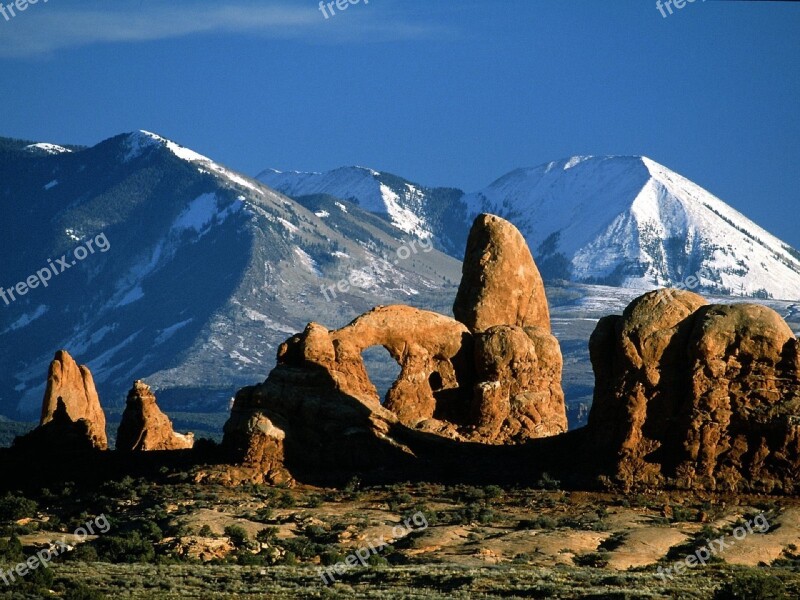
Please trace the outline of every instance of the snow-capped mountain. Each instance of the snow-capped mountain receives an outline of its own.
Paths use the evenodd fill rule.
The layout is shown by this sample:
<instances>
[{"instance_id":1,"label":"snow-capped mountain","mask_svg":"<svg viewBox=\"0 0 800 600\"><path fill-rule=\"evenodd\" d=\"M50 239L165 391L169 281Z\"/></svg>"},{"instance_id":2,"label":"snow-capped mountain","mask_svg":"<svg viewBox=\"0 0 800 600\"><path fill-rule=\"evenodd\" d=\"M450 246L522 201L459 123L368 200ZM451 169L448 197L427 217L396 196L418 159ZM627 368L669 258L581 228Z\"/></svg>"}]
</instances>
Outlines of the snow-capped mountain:
<instances>
[{"instance_id":1,"label":"snow-capped mountain","mask_svg":"<svg viewBox=\"0 0 800 600\"><path fill-rule=\"evenodd\" d=\"M143 131L113 137L89 149L0 139L0 241L4 260L0 262L0 286L9 291L52 264L60 272L45 285L38 284L0 304L0 412L29 419L40 411L47 367L56 349L66 348L93 372L105 408L120 407L134 378L142 378L155 387L162 405L173 410L223 410L238 387L263 380L273 366L278 344L313 318L330 327L341 326L373 305L397 302L426 305L425 293L442 287L457 285L461 268L458 261L427 246L402 255L396 250L413 238L349 201L320 195L296 201L156 134ZM101 233L108 242L86 251Z\"/></svg>"},{"instance_id":2,"label":"snow-capped mountain","mask_svg":"<svg viewBox=\"0 0 800 600\"><path fill-rule=\"evenodd\" d=\"M461 199L463 192L452 188L432 188L416 184L391 174L362 167L344 167L324 173L283 172L272 169L265 170L255 177L272 188L292 197L323 194L349 200L359 205L362 209L379 215L402 232L423 239L436 238L437 245L458 258L462 259L467 230L469 226Z\"/></svg>"},{"instance_id":3,"label":"snow-capped mountain","mask_svg":"<svg viewBox=\"0 0 800 600\"><path fill-rule=\"evenodd\" d=\"M452 247L446 240L461 239L453 227L466 227L477 213L492 212L513 221L525 236L546 279L600 284L645 290L687 282L705 293L795 300L800 298L800 253L694 183L646 157L582 157L578 156L532 168L514 170L480 191L451 198L447 210L459 216L444 235L420 213L425 235L432 235L440 247L461 259L464 245ZM288 195L320 192L323 185L330 194L351 198L398 226L377 192L379 181L395 177L365 169L339 169L322 174L264 172L261 179ZM352 183L355 172L361 172L370 185ZM414 190L429 190L423 186L400 180ZM407 211L415 211L417 204L407 203Z\"/></svg>"},{"instance_id":4,"label":"snow-capped mountain","mask_svg":"<svg viewBox=\"0 0 800 600\"><path fill-rule=\"evenodd\" d=\"M508 174L480 192L469 194L450 188L429 188L389 174L356 167L323 174L265 172L257 182L156 134L141 131L114 137L90 148L0 138L0 248L0 285L7 292L65 256L68 271L0 306L0 413L30 419L39 411L47 366L55 350L64 347L93 370L103 403L113 417L133 379L142 377L156 388L161 405L172 411L223 411L236 388L262 380L273 366L277 345L312 319L333 328L376 305L400 302L449 313L460 276L460 260L472 216L486 210L510 218L524 232L546 277L585 283L548 287L555 330L563 345L567 402L579 405L591 397L591 377L585 344L597 318L619 309L607 299L635 295L635 288L673 283L697 272L706 291L800 299L799 254L701 188L647 158L623 157L574 158ZM385 388L394 380L387 354L379 349L365 352L374 382ZM70 257L103 233L109 246L70 265ZM416 237L418 250L400 262L398 249ZM797 316L797 303L772 303L788 316ZM431 241L451 255L421 249ZM624 287L586 286L586 281Z\"/></svg>"},{"instance_id":5,"label":"snow-capped mountain","mask_svg":"<svg viewBox=\"0 0 800 600\"><path fill-rule=\"evenodd\" d=\"M690 276L698 277L702 290L719 294L794 299L800 298L800 253L763 229L713 195L682 176L645 157L576 157L534 168L517 170L501 178L482 191L465 197L470 213L489 211L508 216L519 226L548 276L578 281L647 289L680 283Z\"/></svg>"}]
</instances>

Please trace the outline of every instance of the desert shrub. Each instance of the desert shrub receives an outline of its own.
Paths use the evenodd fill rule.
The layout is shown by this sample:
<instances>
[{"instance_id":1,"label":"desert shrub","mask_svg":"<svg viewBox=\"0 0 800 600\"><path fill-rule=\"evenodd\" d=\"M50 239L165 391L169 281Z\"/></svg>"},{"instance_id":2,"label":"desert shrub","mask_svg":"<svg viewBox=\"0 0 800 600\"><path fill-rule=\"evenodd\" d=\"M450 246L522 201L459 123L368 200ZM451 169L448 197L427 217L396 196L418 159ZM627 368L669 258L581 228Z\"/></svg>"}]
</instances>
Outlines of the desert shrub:
<instances>
[{"instance_id":1,"label":"desert shrub","mask_svg":"<svg viewBox=\"0 0 800 600\"><path fill-rule=\"evenodd\" d=\"M280 508L292 508L296 506L296 501L293 495L289 492L283 492L275 501L276 506Z\"/></svg>"},{"instance_id":2,"label":"desert shrub","mask_svg":"<svg viewBox=\"0 0 800 600\"><path fill-rule=\"evenodd\" d=\"M375 567L387 566L390 565L389 559L388 561L386 557L378 554L372 554L367 560L367 562L370 566Z\"/></svg>"},{"instance_id":3,"label":"desert shrub","mask_svg":"<svg viewBox=\"0 0 800 600\"><path fill-rule=\"evenodd\" d=\"M204 524L200 529L198 533L199 536L204 537L213 537L213 532L211 528L208 524Z\"/></svg>"},{"instance_id":4,"label":"desert shrub","mask_svg":"<svg viewBox=\"0 0 800 600\"><path fill-rule=\"evenodd\" d=\"M666 558L671 560L676 559L680 560L690 555L695 554L700 550L708 546L708 540L712 540L719 537L719 531L708 525L704 525L699 532L695 533L691 538L684 542L670 548L667 553ZM711 557L705 562L710 563L718 563L723 562L723 559L715 553L712 553Z\"/></svg>"},{"instance_id":5,"label":"desert shrub","mask_svg":"<svg viewBox=\"0 0 800 600\"><path fill-rule=\"evenodd\" d=\"M256 536L256 540L263 543L269 543L273 542L277 539L278 527L267 527L257 532Z\"/></svg>"},{"instance_id":6,"label":"desert shrub","mask_svg":"<svg viewBox=\"0 0 800 600\"><path fill-rule=\"evenodd\" d=\"M154 542L158 542L165 536L157 523L149 520L144 520L136 523L136 529L144 538Z\"/></svg>"},{"instance_id":7,"label":"desert shrub","mask_svg":"<svg viewBox=\"0 0 800 600\"><path fill-rule=\"evenodd\" d=\"M772 566L777 567L782 567L795 570L800 570L800 553L798 553L798 548L796 544L789 544L784 550L782 556L772 562Z\"/></svg>"},{"instance_id":8,"label":"desert shrub","mask_svg":"<svg viewBox=\"0 0 800 600\"><path fill-rule=\"evenodd\" d=\"M689 508L684 507L679 505L672 505L672 522L688 522L696 520L697 512Z\"/></svg>"},{"instance_id":9,"label":"desert shrub","mask_svg":"<svg viewBox=\"0 0 800 600\"><path fill-rule=\"evenodd\" d=\"M608 564L610 556L608 552L595 552L593 553L588 553L575 556L573 560L576 565L580 566L598 568L605 568Z\"/></svg>"},{"instance_id":10,"label":"desert shrub","mask_svg":"<svg viewBox=\"0 0 800 600\"><path fill-rule=\"evenodd\" d=\"M466 504L481 502L487 503L492 500L504 497L505 492L500 486L494 485L488 485L483 487L464 485L459 485L449 490L449 496L454 500L462 502Z\"/></svg>"},{"instance_id":11,"label":"desert shrub","mask_svg":"<svg viewBox=\"0 0 800 600\"><path fill-rule=\"evenodd\" d=\"M7 492L0 500L0 520L7 521L14 521L25 518L34 517L37 509L37 504L35 501L28 499L21 495L12 494Z\"/></svg>"},{"instance_id":12,"label":"desert shrub","mask_svg":"<svg viewBox=\"0 0 800 600\"><path fill-rule=\"evenodd\" d=\"M344 561L346 557L338 551L334 550L330 550L323 552L320 556L320 560L322 565L327 566L331 566Z\"/></svg>"},{"instance_id":13,"label":"desert shrub","mask_svg":"<svg viewBox=\"0 0 800 600\"><path fill-rule=\"evenodd\" d=\"M52 569L46 568L40 568L29 571L23 578L13 574L14 579L10 581L13 586L13 595L5 595L2 597L25 598L43 598L50 597L49 591L53 586L55 578Z\"/></svg>"},{"instance_id":14,"label":"desert shrub","mask_svg":"<svg viewBox=\"0 0 800 600\"><path fill-rule=\"evenodd\" d=\"M612 551L618 548L623 545L628 536L628 532L618 532L613 534L608 538L602 541L598 548L605 551Z\"/></svg>"},{"instance_id":15,"label":"desert shrub","mask_svg":"<svg viewBox=\"0 0 800 600\"><path fill-rule=\"evenodd\" d=\"M16 563L22 561L24 558L23 548L19 539L16 535L12 534L8 540L4 540L0 539L0 560L11 563Z\"/></svg>"},{"instance_id":16,"label":"desert shrub","mask_svg":"<svg viewBox=\"0 0 800 600\"><path fill-rule=\"evenodd\" d=\"M557 480L552 477L545 471L536 483L535 487L542 489L549 490L559 490L561 486L561 482Z\"/></svg>"},{"instance_id":17,"label":"desert shrub","mask_svg":"<svg viewBox=\"0 0 800 600\"><path fill-rule=\"evenodd\" d=\"M528 519L520 520L517 526L517 530L541 529L544 530L550 530L555 529L558 525L558 521L552 517L544 515L540 515L532 519Z\"/></svg>"},{"instance_id":18,"label":"desert shrub","mask_svg":"<svg viewBox=\"0 0 800 600\"><path fill-rule=\"evenodd\" d=\"M91 543L84 543L76 546L74 550L64 555L65 560L83 562L95 562L99 560L99 557L96 549Z\"/></svg>"},{"instance_id":19,"label":"desert shrub","mask_svg":"<svg viewBox=\"0 0 800 600\"><path fill-rule=\"evenodd\" d=\"M296 537L285 540L281 540L279 543L282 547L287 555L290 554L294 557L294 562L284 562L284 564L293 564L297 559L306 560L310 560L320 555L329 549L326 545L320 544L314 542L305 537Z\"/></svg>"},{"instance_id":20,"label":"desert shrub","mask_svg":"<svg viewBox=\"0 0 800 600\"><path fill-rule=\"evenodd\" d=\"M252 520L263 523L269 522L273 516L273 510L270 506L265 506L260 508L256 511L255 515L251 517L251 521Z\"/></svg>"},{"instance_id":21,"label":"desert shrub","mask_svg":"<svg viewBox=\"0 0 800 600\"><path fill-rule=\"evenodd\" d=\"M321 495L317 494L313 494L306 497L306 506L309 508L318 508L323 505L324 499Z\"/></svg>"},{"instance_id":22,"label":"desert shrub","mask_svg":"<svg viewBox=\"0 0 800 600\"><path fill-rule=\"evenodd\" d=\"M119 535L107 535L99 538L93 544L101 561L115 563L148 563L153 561L155 557L155 550L152 542L142 537L138 531L132 531Z\"/></svg>"},{"instance_id":23,"label":"desert shrub","mask_svg":"<svg viewBox=\"0 0 800 600\"><path fill-rule=\"evenodd\" d=\"M495 518L495 512L490 508L482 503L473 502L454 510L444 511L436 513L431 512L429 516L428 512L422 511L430 525L434 523L439 523L453 525L468 525L472 523L489 524L493 522ZM418 511L407 511L404 519L409 517Z\"/></svg>"},{"instance_id":24,"label":"desert shrub","mask_svg":"<svg viewBox=\"0 0 800 600\"><path fill-rule=\"evenodd\" d=\"M338 542L338 534L335 532L329 531L323 527L318 525L308 525L304 530L304 535L312 541L321 544L329 544Z\"/></svg>"},{"instance_id":25,"label":"desert shrub","mask_svg":"<svg viewBox=\"0 0 800 600\"><path fill-rule=\"evenodd\" d=\"M602 531L608 529L608 524L604 519L607 514L604 508L597 511L591 511L577 515L570 515L559 518L559 527L565 527L587 531Z\"/></svg>"},{"instance_id":26,"label":"desert shrub","mask_svg":"<svg viewBox=\"0 0 800 600\"><path fill-rule=\"evenodd\" d=\"M63 596L64 600L103 600L107 597L100 592L80 583L72 583Z\"/></svg>"},{"instance_id":27,"label":"desert shrub","mask_svg":"<svg viewBox=\"0 0 800 600\"><path fill-rule=\"evenodd\" d=\"M405 506L413 502L413 497L407 493L395 493L389 498L388 503L389 509L392 511L399 511Z\"/></svg>"},{"instance_id":28,"label":"desert shrub","mask_svg":"<svg viewBox=\"0 0 800 600\"><path fill-rule=\"evenodd\" d=\"M756 572L746 572L735 575L733 579L726 583L715 592L714 600L784 600L788 598L784 584L776 577Z\"/></svg>"},{"instance_id":29,"label":"desert shrub","mask_svg":"<svg viewBox=\"0 0 800 600\"><path fill-rule=\"evenodd\" d=\"M224 528L224 534L229 537L234 546L238 548L247 546L249 542L249 538L245 529L238 525L229 525Z\"/></svg>"},{"instance_id":30,"label":"desert shrub","mask_svg":"<svg viewBox=\"0 0 800 600\"><path fill-rule=\"evenodd\" d=\"M409 519L413 524L413 518L417 513L421 514L430 527L431 526L435 525L441 521L442 514L432 509L422 502L408 508L402 513L401 518L404 522Z\"/></svg>"},{"instance_id":31,"label":"desert shrub","mask_svg":"<svg viewBox=\"0 0 800 600\"><path fill-rule=\"evenodd\" d=\"M235 556L236 564L243 566L259 566L265 564L264 556L242 549L236 551Z\"/></svg>"},{"instance_id":32,"label":"desert shrub","mask_svg":"<svg viewBox=\"0 0 800 600\"><path fill-rule=\"evenodd\" d=\"M496 485L489 485L484 488L484 495L487 501L503 498L505 494L504 490L500 487Z\"/></svg>"},{"instance_id":33,"label":"desert shrub","mask_svg":"<svg viewBox=\"0 0 800 600\"><path fill-rule=\"evenodd\" d=\"M135 480L129 476L125 476L119 481L109 481L105 483L100 487L99 492L106 496L120 500L135 500L138 495L137 485Z\"/></svg>"},{"instance_id":34,"label":"desert shrub","mask_svg":"<svg viewBox=\"0 0 800 600\"><path fill-rule=\"evenodd\" d=\"M49 590L52 586L55 578L52 569L48 568L39 568L29 572L25 579L25 581L33 587L42 590Z\"/></svg>"}]
</instances>

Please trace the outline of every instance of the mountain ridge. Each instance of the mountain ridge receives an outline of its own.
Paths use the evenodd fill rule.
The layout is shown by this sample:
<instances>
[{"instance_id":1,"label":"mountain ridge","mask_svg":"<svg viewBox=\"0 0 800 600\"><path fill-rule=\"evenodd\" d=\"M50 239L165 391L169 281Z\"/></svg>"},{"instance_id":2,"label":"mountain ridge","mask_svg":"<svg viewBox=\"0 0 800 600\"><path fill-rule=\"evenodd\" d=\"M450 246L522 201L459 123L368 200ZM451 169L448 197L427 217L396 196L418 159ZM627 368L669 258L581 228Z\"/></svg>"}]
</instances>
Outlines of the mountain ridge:
<instances>
[{"instance_id":1,"label":"mountain ridge","mask_svg":"<svg viewBox=\"0 0 800 600\"><path fill-rule=\"evenodd\" d=\"M141 131L112 137L84 150L54 154L34 154L21 149L6 152L0 162L0 203L7 217L0 225L0 239L16 259L1 266L0 285L11 286L103 231L111 250L89 256L52 281L46 290L36 288L0 311L0 411L17 416L34 416L42 402L43 377L55 349L66 348L92 369L105 406L121 406L133 379L145 379L157 390L165 408L187 410L222 409L239 386L263 379L272 367L277 347L289 334L303 329L310 315L324 315L328 324L339 326L373 305L407 301L458 278L459 262L436 251L418 252L395 264L383 262L407 241L393 228L349 202L330 199L309 199L306 206L157 134ZM371 279L338 294L335 303L326 300L321 290L357 272L370 273Z\"/></svg>"},{"instance_id":2,"label":"mountain ridge","mask_svg":"<svg viewBox=\"0 0 800 600\"><path fill-rule=\"evenodd\" d=\"M462 192L447 210L457 205L459 217L451 221L458 227L481 212L490 212L512 221L526 238L546 279L628 287L645 290L682 283L690 277L697 277L697 290L713 294L794 300L800 297L800 253L703 188L646 156L574 156L533 167L516 169L498 178L478 192ZM376 197L375 185L348 189L340 176L357 168L345 167L324 173L311 174L265 170L256 177L288 195L298 192L311 193L322 184L330 192L346 188L352 199L394 223L384 189ZM435 227L429 226L424 234L434 239L443 250L460 259L448 241L458 235L439 236ZM371 178L377 183L397 176L359 167L361 179ZM397 178L417 190L435 190ZM409 202L403 207L413 211L413 203Z\"/></svg>"}]
</instances>

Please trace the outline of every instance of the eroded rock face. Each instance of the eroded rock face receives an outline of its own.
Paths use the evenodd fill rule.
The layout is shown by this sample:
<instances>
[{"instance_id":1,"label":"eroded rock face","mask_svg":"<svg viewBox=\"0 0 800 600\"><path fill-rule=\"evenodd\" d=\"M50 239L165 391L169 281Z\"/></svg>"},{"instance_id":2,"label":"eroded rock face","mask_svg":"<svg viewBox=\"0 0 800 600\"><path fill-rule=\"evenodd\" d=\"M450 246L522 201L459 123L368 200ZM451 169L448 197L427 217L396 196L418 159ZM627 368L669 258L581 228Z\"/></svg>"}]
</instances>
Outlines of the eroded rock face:
<instances>
[{"instance_id":1,"label":"eroded rock face","mask_svg":"<svg viewBox=\"0 0 800 600\"><path fill-rule=\"evenodd\" d=\"M475 219L469 234L462 270L462 278L453 308L454 316L472 331L484 331L496 325L511 325L523 327L539 327L550 333L549 310L543 282L524 237L511 223L494 215L482 214Z\"/></svg>"},{"instance_id":2,"label":"eroded rock face","mask_svg":"<svg viewBox=\"0 0 800 600\"><path fill-rule=\"evenodd\" d=\"M493 327L475 336L475 367L478 381L474 393L474 409L475 425L480 439L491 442L519 442L527 439L555 435L567 431L567 420L563 392L561 387L562 357L557 340L545 330L537 327L522 327L502 325Z\"/></svg>"},{"instance_id":3,"label":"eroded rock face","mask_svg":"<svg viewBox=\"0 0 800 600\"><path fill-rule=\"evenodd\" d=\"M86 366L79 366L66 350L59 350L49 368L46 390L43 401L40 425L45 425L53 419L58 407L58 400L62 399L67 414L72 421L86 420L92 445L99 449L107 450L106 421L91 373Z\"/></svg>"},{"instance_id":4,"label":"eroded rock face","mask_svg":"<svg viewBox=\"0 0 800 600\"><path fill-rule=\"evenodd\" d=\"M800 463L800 374L797 339L780 316L767 307L749 304L707 305L704 299L694 293L675 291L668 294L653 292L636 299L621 317L607 317L599 322L589 344L596 379L595 397L589 420L589 431L596 448L606 457L612 478L625 487L674 485L686 488L792 493L796 489Z\"/></svg>"},{"instance_id":5,"label":"eroded rock face","mask_svg":"<svg viewBox=\"0 0 800 600\"><path fill-rule=\"evenodd\" d=\"M157 407L156 398L149 386L143 382L137 380L128 394L125 410L117 434L116 446L117 450L134 451L149 451L191 449L194 444L193 434L182 434L174 432L171 420Z\"/></svg>"}]
</instances>

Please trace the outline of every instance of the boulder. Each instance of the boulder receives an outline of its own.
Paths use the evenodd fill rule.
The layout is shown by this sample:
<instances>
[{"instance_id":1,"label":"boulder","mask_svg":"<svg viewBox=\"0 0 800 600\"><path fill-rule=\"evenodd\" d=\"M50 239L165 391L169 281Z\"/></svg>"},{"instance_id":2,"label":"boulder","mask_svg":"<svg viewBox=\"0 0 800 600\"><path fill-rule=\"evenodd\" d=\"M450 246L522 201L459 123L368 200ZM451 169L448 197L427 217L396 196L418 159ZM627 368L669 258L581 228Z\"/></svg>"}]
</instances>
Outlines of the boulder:
<instances>
[{"instance_id":1,"label":"boulder","mask_svg":"<svg viewBox=\"0 0 800 600\"><path fill-rule=\"evenodd\" d=\"M474 332L484 331L496 325L510 325L522 327L538 327L549 333L550 329L549 309L542 279L524 238L514 225L498 216L482 214L475 219L469 234L462 270L462 277L453 308L454 317Z\"/></svg>"},{"instance_id":2,"label":"boulder","mask_svg":"<svg viewBox=\"0 0 800 600\"><path fill-rule=\"evenodd\" d=\"M157 407L156 398L149 386L143 382L136 380L128 394L125 408L117 434L116 445L117 450L134 451L147 451L191 449L194 444L194 438L192 432L186 435L174 432L171 420Z\"/></svg>"},{"instance_id":3,"label":"boulder","mask_svg":"<svg viewBox=\"0 0 800 600\"><path fill-rule=\"evenodd\" d=\"M59 404L59 400L62 400L67 414L72 421L84 420L88 423L90 439L95 447L103 450L107 449L106 420L100 403L91 372L86 366L79 366L66 350L59 350L49 368L45 394L43 400L40 425L45 425L53 419Z\"/></svg>"}]
</instances>

